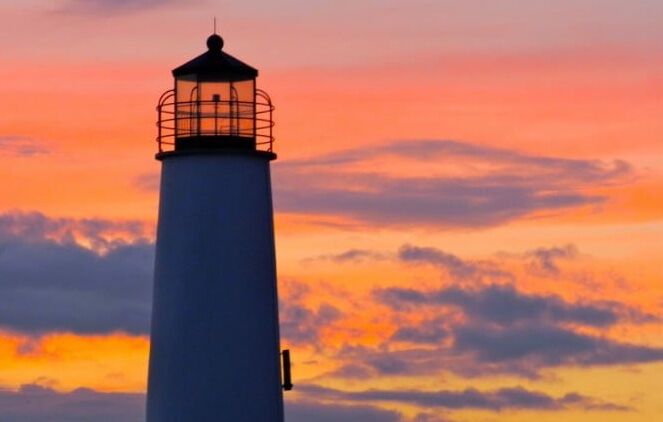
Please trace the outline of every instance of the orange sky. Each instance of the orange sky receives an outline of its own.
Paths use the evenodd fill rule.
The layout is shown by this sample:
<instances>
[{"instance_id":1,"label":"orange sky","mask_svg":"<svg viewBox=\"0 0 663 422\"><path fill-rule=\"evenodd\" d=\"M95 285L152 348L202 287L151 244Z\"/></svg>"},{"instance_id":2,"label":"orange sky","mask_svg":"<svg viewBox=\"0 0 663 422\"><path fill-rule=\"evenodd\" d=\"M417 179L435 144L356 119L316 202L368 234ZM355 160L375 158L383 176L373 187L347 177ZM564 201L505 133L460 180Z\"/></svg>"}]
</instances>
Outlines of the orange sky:
<instances>
[{"instance_id":1,"label":"orange sky","mask_svg":"<svg viewBox=\"0 0 663 422\"><path fill-rule=\"evenodd\" d=\"M360 406L408 421L655 421L663 412L663 286L662 282L663 188L663 103L662 5L649 1L500 2L499 6L477 1L348 2L257 1L231 5L212 0L195 7L187 1L138 1L131 4L109 0L33 0L0 7L0 211L0 257L0 289L10 290L40 275L19 261L32 255L45 268L43 289L68 285L68 271L56 272L61 255L88 252L92 270L127 248L150 247L156 216L159 165L155 160L155 102L172 84L170 69L201 53L215 13L229 52L260 69L259 87L269 92L277 107L274 176L283 342L293 350L296 383L305 387L286 396L293 410L299 404ZM63 395L82 386L104 393L145 391L148 333L118 324L98 330L23 321L0 312L0 390L15 393L21 413L19 386L34 383ZM475 342L461 347L461 336L480 328L496 341L534 329L590 346L580 351L564 348L556 359L541 350L497 359ZM503 294L522 305L540 300L549 313L493 326L480 316L494 303L453 302L450 291L475 297ZM495 402L485 409L439 403L444 394L474 387ZM550 405L535 407L503 401L498 390L517 387L548 396ZM356 393L369 391L435 393L437 406L404 399L375 399ZM142 256L127 272L150 267L149 255ZM420 298L415 307L400 295L406 290ZM347 376L346 366L365 374L361 377ZM563 399L569 392L582 395L580 400Z\"/></svg>"}]
</instances>

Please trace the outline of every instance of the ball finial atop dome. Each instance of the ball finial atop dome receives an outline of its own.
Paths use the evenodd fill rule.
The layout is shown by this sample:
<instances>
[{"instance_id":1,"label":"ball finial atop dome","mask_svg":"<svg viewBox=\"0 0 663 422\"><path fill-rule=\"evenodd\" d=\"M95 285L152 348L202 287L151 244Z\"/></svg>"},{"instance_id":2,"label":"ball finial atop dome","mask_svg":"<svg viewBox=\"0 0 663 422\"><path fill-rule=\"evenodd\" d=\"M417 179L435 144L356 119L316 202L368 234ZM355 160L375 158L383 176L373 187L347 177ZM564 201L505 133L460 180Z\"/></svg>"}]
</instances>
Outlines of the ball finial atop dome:
<instances>
[{"instance_id":1,"label":"ball finial atop dome","mask_svg":"<svg viewBox=\"0 0 663 422\"><path fill-rule=\"evenodd\" d=\"M207 40L207 46L209 50L217 50L217 51L222 49L224 45L224 41L222 37L217 34L212 34Z\"/></svg>"}]
</instances>

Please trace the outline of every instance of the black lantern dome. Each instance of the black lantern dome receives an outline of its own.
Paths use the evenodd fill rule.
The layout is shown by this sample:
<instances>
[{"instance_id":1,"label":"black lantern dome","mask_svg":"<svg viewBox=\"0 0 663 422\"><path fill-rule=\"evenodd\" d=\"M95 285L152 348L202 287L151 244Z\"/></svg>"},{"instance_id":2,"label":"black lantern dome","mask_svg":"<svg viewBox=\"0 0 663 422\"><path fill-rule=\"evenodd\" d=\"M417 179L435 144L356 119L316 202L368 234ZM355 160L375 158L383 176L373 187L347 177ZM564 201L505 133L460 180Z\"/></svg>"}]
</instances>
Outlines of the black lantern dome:
<instances>
[{"instance_id":1,"label":"black lantern dome","mask_svg":"<svg viewBox=\"0 0 663 422\"><path fill-rule=\"evenodd\" d=\"M254 80L258 75L258 70L222 51L224 44L223 38L217 34L213 34L207 40L208 51L186 63L176 68L172 71L174 78L185 77L188 75L197 75L200 79L236 81Z\"/></svg>"},{"instance_id":2,"label":"black lantern dome","mask_svg":"<svg viewBox=\"0 0 663 422\"><path fill-rule=\"evenodd\" d=\"M160 154L168 151L239 150L255 150L272 151L273 106L269 97L265 92L257 89L255 80L258 75L258 70L223 51L224 42L220 35L214 34L207 39L208 51L172 70L176 86L162 95L157 108L159 116L158 124L159 130L158 141Z\"/></svg>"}]
</instances>

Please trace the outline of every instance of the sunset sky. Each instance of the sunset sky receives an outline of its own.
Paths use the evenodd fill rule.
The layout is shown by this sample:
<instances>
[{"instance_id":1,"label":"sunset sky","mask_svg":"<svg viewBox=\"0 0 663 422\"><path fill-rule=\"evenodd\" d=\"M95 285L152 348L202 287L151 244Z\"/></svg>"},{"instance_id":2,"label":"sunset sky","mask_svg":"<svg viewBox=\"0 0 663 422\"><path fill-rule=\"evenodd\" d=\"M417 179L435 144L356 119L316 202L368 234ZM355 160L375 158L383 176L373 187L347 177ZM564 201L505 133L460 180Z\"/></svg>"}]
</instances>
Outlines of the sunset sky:
<instances>
[{"instance_id":1,"label":"sunset sky","mask_svg":"<svg viewBox=\"0 0 663 422\"><path fill-rule=\"evenodd\" d=\"M276 105L276 159L273 169L282 346L292 350L295 390L286 393L286 421L415 422L653 422L663 417L663 25L663 3L659 0L391 0L245 0L0 0L0 420L4 422L142 421L146 385L154 232L156 222L159 162L155 161L155 105L161 93L173 86L170 70L203 52L216 15L226 51L259 69L258 86L268 92Z\"/></svg>"}]
</instances>

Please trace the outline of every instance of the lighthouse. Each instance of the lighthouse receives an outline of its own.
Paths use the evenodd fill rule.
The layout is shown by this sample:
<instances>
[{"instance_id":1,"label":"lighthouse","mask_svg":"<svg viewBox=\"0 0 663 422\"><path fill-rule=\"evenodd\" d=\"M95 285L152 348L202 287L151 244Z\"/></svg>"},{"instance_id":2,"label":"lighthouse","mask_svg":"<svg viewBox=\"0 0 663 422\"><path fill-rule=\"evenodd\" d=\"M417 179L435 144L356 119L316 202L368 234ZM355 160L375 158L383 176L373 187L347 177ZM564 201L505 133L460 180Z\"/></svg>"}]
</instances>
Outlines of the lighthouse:
<instances>
[{"instance_id":1,"label":"lighthouse","mask_svg":"<svg viewBox=\"0 0 663 422\"><path fill-rule=\"evenodd\" d=\"M215 34L207 38L207 51L173 70L174 88L164 93L158 101L158 151L155 158L162 163L157 234L147 400L147 422L210 422L214 421L283 422L283 389L290 389L289 354L280 352L270 162L276 158L273 148L273 106L269 96L256 87L257 70L225 52L223 39Z\"/></svg>"}]
</instances>

